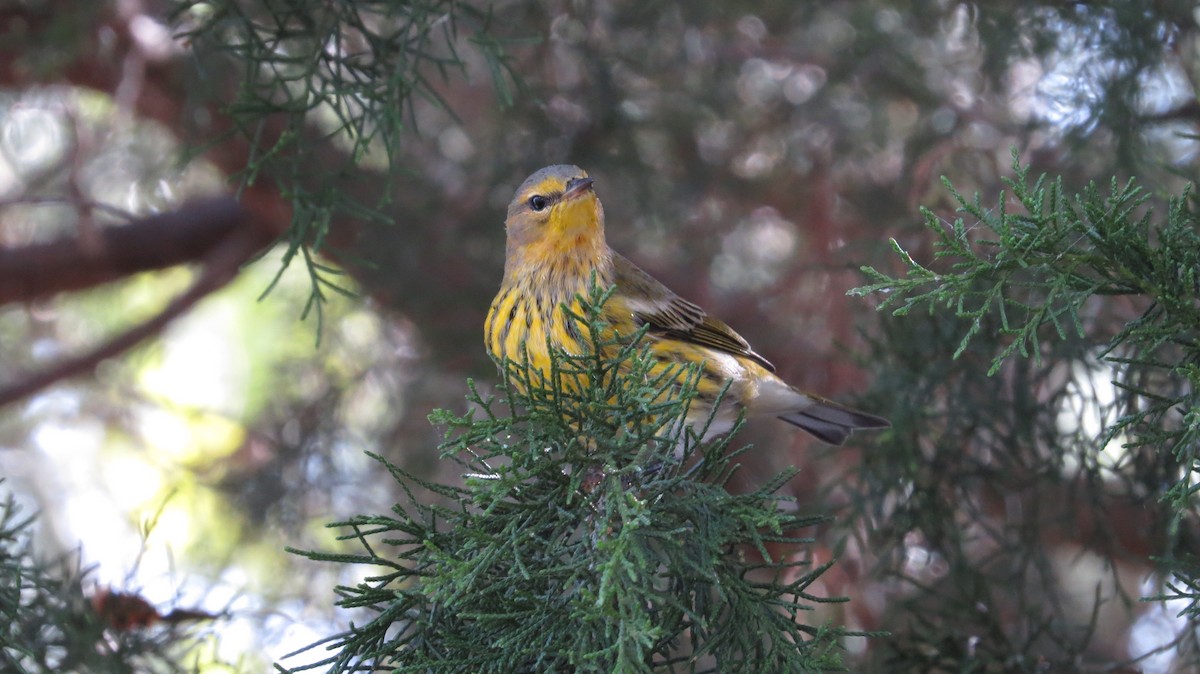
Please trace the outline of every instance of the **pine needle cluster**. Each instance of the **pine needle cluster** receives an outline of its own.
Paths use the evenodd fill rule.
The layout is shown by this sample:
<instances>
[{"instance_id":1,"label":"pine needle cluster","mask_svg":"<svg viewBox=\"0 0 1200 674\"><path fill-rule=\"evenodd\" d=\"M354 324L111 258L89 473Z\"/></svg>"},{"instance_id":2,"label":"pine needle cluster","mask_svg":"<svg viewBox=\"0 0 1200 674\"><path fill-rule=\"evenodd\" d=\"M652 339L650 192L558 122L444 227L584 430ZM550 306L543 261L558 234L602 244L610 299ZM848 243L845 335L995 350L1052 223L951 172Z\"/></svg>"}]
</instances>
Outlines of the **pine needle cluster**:
<instances>
[{"instance_id":1,"label":"pine needle cluster","mask_svg":"<svg viewBox=\"0 0 1200 674\"><path fill-rule=\"evenodd\" d=\"M65 672L84 672L102 674L178 673L196 670L183 663L197 641L175 630L161 627L116 629L97 612L85 592L87 572L79 567L76 554L49 561L39 558L34 549L35 517L25 513L10 495L0 502L0 671L16 674L45 674Z\"/></svg>"},{"instance_id":2,"label":"pine needle cluster","mask_svg":"<svg viewBox=\"0 0 1200 674\"><path fill-rule=\"evenodd\" d=\"M238 180L243 187L262 180L274 180L294 211L280 274L298 255L311 277L312 290L304 312L315 311L319 322L328 293L346 294L338 269L318 259L333 223L349 217L384 225L392 219L344 188L347 181L361 180L362 167L370 159L390 172L398 172L406 134L416 126L418 104L427 104L453 115L441 84L456 77L467 78L471 56L484 63L500 106L511 106L517 84L506 50L513 42L495 37L492 9L452 0L362 0L330 3L324 0L274 0L270 2L245 2L230 0L180 0L174 8L173 19L205 68L196 74L198 85L220 80L212 73L223 67L238 69L239 86L228 110L236 126L224 137L205 139L206 147L235 140L249 144L250 156ZM385 204L392 195L384 193L378 204ZM344 151L331 153L331 145Z\"/></svg>"},{"instance_id":3,"label":"pine needle cluster","mask_svg":"<svg viewBox=\"0 0 1200 674\"><path fill-rule=\"evenodd\" d=\"M740 451L730 451L728 438L702 444L702 431L683 424L697 373L683 369L657 378L650 376L653 361L638 341L623 346L606 343L600 309L608 295L597 290L585 299L586 313L571 316L592 343L588 354L553 353L554 376L547 382L518 363L504 363L507 384L491 397L470 386L470 413L434 412L430 420L447 429L442 456L461 465L462 485L427 482L377 457L395 477L406 497L389 515L359 517L333 524L363 548L360 554L300 553L320 561L373 566L377 571L355 587L341 587L340 607L371 610L373 618L328 640L333 656L304 668L327 667L329 672L819 672L838 666L837 629L814 624L813 604L832 600L809 595L808 589L826 567L807 562L798 532L826 519L797 513L777 490L795 474L789 470L747 494L726 490ZM661 399L661 391L679 388L682 394ZM581 390L573 387L580 374L590 383Z\"/></svg>"},{"instance_id":4,"label":"pine needle cluster","mask_svg":"<svg viewBox=\"0 0 1200 674\"><path fill-rule=\"evenodd\" d=\"M1042 665L1071 669L1107 650L1096 638L1099 615L1117 602L1137 599L1137 587L1122 587L1116 569L1129 563L1175 573L1153 600L1180 599L1193 627L1200 613L1196 558L1200 437L1200 215L1191 192L1161 201L1131 181L1070 194L1059 179L1035 178L1013 156L1015 174L993 208L963 197L945 180L961 215L951 223L926 210L934 263L924 264L893 240L904 274L894 277L869 267L862 269L874 282L852 293L877 295L895 317L884 320L873 352L882 373L874 400L897 425L862 461L863 514L876 522L871 548L880 551L903 590L893 608L908 615L909 630L888 643L892 671L964 671L1004 661L1008 671L1038 671ZM1076 560L1103 557L1112 591L1097 589L1090 618L1064 609L1062 554ZM1181 662L1194 661L1196 644L1185 627L1171 645ZM911 563L917 552L928 564Z\"/></svg>"}]
</instances>

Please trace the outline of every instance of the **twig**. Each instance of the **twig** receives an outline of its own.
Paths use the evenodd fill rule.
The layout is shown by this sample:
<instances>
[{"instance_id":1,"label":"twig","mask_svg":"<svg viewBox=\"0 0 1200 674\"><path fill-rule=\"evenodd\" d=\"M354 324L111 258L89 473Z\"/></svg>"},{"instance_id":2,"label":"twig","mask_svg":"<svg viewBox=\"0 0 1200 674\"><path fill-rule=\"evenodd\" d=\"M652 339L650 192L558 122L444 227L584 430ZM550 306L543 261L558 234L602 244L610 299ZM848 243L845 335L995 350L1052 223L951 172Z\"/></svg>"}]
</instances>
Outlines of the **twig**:
<instances>
[{"instance_id":1,"label":"twig","mask_svg":"<svg viewBox=\"0 0 1200 674\"><path fill-rule=\"evenodd\" d=\"M198 301L227 283L236 276L241 265L255 254L264 244L262 230L251 227L241 227L233 231L221 242L203 257L203 272L189 289L177 297L156 316L128 330L89 352L63 361L39 373L30 376L14 384L0 388L0 407L23 399L60 380L79 375L91 370L103 360L116 356L162 330L170 322L184 313ZM234 224L244 221L244 213L239 209L226 215Z\"/></svg>"},{"instance_id":2,"label":"twig","mask_svg":"<svg viewBox=\"0 0 1200 674\"><path fill-rule=\"evenodd\" d=\"M123 225L107 227L95 232L96 241L93 247L85 246L76 238L0 250L0 304L33 301L59 292L89 288L139 272L163 268L202 259L234 231L247 225L246 211L233 199L225 197L189 204L175 211L152 216ZM256 225L251 231L256 233L261 246L269 242L273 234Z\"/></svg>"}]
</instances>

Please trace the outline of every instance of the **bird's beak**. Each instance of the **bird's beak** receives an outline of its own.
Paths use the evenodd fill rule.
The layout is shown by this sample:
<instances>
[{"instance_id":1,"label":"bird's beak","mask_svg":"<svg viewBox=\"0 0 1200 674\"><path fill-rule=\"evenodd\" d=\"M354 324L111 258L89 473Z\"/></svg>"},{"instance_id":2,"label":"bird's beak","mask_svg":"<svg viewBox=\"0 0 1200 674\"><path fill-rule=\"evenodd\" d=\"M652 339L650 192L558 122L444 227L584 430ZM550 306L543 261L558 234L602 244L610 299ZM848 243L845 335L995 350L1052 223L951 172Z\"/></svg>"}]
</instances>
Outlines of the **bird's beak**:
<instances>
[{"instance_id":1,"label":"bird's beak","mask_svg":"<svg viewBox=\"0 0 1200 674\"><path fill-rule=\"evenodd\" d=\"M583 195L584 193L592 191L593 179L586 177L581 178L574 178L567 182L565 191L562 196L562 201L568 201Z\"/></svg>"}]
</instances>

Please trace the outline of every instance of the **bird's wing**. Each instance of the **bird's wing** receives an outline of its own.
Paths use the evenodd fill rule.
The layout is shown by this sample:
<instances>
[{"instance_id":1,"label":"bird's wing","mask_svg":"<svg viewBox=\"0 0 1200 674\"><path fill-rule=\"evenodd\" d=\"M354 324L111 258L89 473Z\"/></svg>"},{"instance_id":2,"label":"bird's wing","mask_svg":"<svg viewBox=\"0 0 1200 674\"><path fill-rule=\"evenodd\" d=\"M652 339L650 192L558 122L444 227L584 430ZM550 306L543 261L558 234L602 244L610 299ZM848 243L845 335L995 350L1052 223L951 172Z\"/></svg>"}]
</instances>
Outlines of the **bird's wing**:
<instances>
[{"instance_id":1,"label":"bird's wing","mask_svg":"<svg viewBox=\"0 0 1200 674\"><path fill-rule=\"evenodd\" d=\"M642 325L649 324L651 332L661 336L698 345L752 360L772 372L776 370L769 361L752 350L747 341L723 322L707 315L701 307L680 297L625 258L614 252L612 260L618 295L624 298L636 321Z\"/></svg>"}]
</instances>

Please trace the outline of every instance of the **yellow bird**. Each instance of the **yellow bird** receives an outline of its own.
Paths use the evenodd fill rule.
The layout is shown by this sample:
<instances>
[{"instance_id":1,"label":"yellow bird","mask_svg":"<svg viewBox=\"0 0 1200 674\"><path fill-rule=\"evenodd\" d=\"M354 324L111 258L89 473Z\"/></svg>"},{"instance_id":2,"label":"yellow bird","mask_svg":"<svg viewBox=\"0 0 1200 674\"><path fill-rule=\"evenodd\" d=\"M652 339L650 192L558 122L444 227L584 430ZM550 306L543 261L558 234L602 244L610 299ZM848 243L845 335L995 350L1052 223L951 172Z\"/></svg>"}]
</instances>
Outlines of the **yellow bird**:
<instances>
[{"instance_id":1,"label":"yellow bird","mask_svg":"<svg viewBox=\"0 0 1200 674\"><path fill-rule=\"evenodd\" d=\"M532 370L548 378L551 369L548 343L568 353L583 354L592 343L581 334L580 326L562 313L561 304L583 313L577 296L587 297L593 273L600 288L616 287L602 314L617 336L629 336L649 325L645 338L658 368L701 363L700 377L687 420L693 426L706 422L721 391L729 385L705 437L728 432L743 408L748 416L776 416L828 443L841 445L853 430L889 427L888 421L794 388L774 374L775 367L757 352L734 330L693 303L683 299L606 245L603 208L586 171L571 165L553 165L537 171L521 184L508 208L506 258L503 283L490 308L485 325L485 344L495 359L522 363L527 355Z\"/></svg>"}]
</instances>

